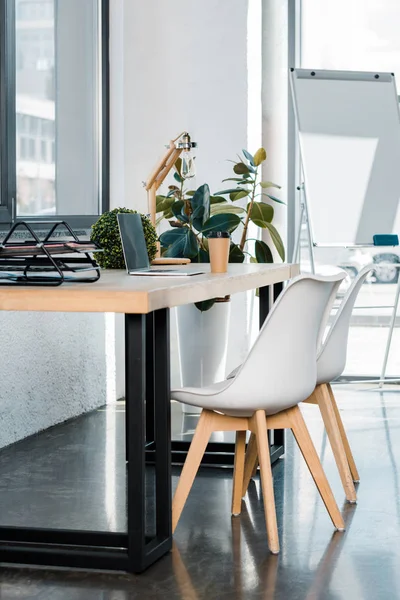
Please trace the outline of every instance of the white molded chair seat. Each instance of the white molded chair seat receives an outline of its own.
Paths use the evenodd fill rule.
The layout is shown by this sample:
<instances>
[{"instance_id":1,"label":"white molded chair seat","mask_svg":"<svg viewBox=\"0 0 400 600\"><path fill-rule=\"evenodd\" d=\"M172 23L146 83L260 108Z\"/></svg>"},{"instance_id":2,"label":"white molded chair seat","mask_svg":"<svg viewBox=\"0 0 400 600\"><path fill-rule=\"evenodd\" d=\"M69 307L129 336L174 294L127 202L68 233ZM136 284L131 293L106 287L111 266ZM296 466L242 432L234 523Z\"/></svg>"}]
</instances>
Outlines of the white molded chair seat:
<instances>
[{"instance_id":1,"label":"white molded chair seat","mask_svg":"<svg viewBox=\"0 0 400 600\"><path fill-rule=\"evenodd\" d=\"M232 509L233 514L239 514L243 487L246 476L244 465L246 430L250 430L255 436L260 465L269 544L271 552L279 552L279 547L267 431L276 428L290 428L293 432L335 526L340 529L344 529L344 523L297 405L312 393L315 387L317 374L316 363L317 343L339 286L346 274L340 273L331 277L299 276L290 282L272 308L247 358L238 370L235 378L203 388L184 388L172 391L172 398L186 404L191 404L203 408L174 497L173 506L173 530L177 524L212 431L237 431Z\"/></svg>"}]
</instances>

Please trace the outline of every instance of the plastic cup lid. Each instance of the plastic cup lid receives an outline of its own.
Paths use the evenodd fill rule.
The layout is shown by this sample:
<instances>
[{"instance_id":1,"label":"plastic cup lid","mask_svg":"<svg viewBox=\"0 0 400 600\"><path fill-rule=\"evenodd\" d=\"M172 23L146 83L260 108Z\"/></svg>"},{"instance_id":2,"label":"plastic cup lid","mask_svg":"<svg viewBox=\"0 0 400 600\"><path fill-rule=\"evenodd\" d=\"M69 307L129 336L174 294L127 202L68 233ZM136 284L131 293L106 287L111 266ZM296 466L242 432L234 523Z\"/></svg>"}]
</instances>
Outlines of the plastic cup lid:
<instances>
[{"instance_id":1,"label":"plastic cup lid","mask_svg":"<svg viewBox=\"0 0 400 600\"><path fill-rule=\"evenodd\" d=\"M224 231L213 231L209 233L207 237L210 238L230 238L230 234L228 232Z\"/></svg>"}]
</instances>

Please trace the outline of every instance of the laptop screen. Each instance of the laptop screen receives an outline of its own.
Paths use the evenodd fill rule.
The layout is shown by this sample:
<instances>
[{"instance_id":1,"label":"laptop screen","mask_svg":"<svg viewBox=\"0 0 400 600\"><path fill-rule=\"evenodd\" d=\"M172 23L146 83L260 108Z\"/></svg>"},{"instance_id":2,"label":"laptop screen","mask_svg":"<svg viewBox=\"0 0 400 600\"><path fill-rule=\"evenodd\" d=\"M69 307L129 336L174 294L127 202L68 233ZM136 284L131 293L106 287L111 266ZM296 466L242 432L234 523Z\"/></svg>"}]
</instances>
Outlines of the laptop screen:
<instances>
[{"instance_id":1,"label":"laptop screen","mask_svg":"<svg viewBox=\"0 0 400 600\"><path fill-rule=\"evenodd\" d=\"M128 272L140 269L149 269L150 266L144 234L140 215L135 213L118 213L117 216L126 267Z\"/></svg>"}]
</instances>

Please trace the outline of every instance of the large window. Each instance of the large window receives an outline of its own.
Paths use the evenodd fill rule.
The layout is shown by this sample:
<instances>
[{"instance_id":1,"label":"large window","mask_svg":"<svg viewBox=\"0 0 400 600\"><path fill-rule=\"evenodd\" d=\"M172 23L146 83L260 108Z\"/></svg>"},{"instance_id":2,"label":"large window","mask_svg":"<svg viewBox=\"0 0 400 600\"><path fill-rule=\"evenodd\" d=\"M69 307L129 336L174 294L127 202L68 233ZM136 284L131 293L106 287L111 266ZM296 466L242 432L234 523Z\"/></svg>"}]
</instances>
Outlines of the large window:
<instances>
[{"instance_id":1,"label":"large window","mask_svg":"<svg viewBox=\"0 0 400 600\"><path fill-rule=\"evenodd\" d=\"M0 222L8 222L12 218L42 218L67 217L73 224L88 225L107 207L108 195L108 0L0 0L2 11L2 82L2 150L0 170L7 175L2 181L1 191Z\"/></svg>"},{"instance_id":2,"label":"large window","mask_svg":"<svg viewBox=\"0 0 400 600\"><path fill-rule=\"evenodd\" d=\"M301 48L299 66L306 68L363 71L383 71L392 72L396 75L398 91L400 87L400 0L301 0L300 34ZM363 308L355 311L352 321L346 375L373 377L380 374L387 340L391 309L387 307L393 303L399 272L398 268L381 266L362 289L358 301ZM350 276L354 276L364 265L382 260L400 263L400 252L394 251L373 252L368 249L348 251L327 250L316 252L317 264L339 264L347 268ZM400 330L397 318L387 370L387 375L400 377ZM303 266L309 265L308 249L304 246L302 250ZM335 183L340 193L340 184Z\"/></svg>"}]
</instances>

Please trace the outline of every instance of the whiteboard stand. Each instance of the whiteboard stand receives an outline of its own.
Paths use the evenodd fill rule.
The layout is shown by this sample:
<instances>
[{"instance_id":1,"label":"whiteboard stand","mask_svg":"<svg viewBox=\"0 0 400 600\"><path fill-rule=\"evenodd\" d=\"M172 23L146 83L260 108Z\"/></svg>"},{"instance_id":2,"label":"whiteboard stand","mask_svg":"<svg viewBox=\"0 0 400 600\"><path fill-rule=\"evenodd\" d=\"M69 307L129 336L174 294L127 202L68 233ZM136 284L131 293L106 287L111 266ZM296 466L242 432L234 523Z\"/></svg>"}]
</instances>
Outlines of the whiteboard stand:
<instances>
[{"instance_id":1,"label":"whiteboard stand","mask_svg":"<svg viewBox=\"0 0 400 600\"><path fill-rule=\"evenodd\" d=\"M386 372L389 355L395 323L397 312L400 296L400 273L398 278L395 299L393 309L390 322L388 335L385 352L379 384L379 388L382 388L386 378ZM400 381L400 379L389 379L393 382Z\"/></svg>"},{"instance_id":2,"label":"whiteboard stand","mask_svg":"<svg viewBox=\"0 0 400 600\"><path fill-rule=\"evenodd\" d=\"M392 232L400 229L400 223L395 224L400 194L400 170L396 167L400 162L400 121L399 100L393 73L362 72L290 69L290 81L296 125L300 147L302 168L301 172L305 183L300 186L300 221L293 254L295 261L300 253L302 226L306 222L311 269L315 273L315 247L370 248L375 245L365 242L378 232ZM380 389L387 380L386 371L400 296L400 281L399 277L393 305L384 308L392 308L387 341L380 378L369 382L378 382ZM338 194L335 186L325 183L335 181L340 173L342 194ZM376 198L380 198L379 210L376 210ZM346 220L337 217L345 212ZM385 194L380 194L384 185Z\"/></svg>"},{"instance_id":3,"label":"whiteboard stand","mask_svg":"<svg viewBox=\"0 0 400 600\"><path fill-rule=\"evenodd\" d=\"M300 196L300 211L299 224L292 255L292 263L300 262L300 247L303 224L306 223L307 229L307 237L310 259L311 273L315 275L315 253L314 249L318 246L313 242L311 224L308 215L308 209L304 182L296 188ZM386 381L386 374L387 366L392 340L400 297L400 274L397 283L395 298L390 319L389 328L384 357L380 376L379 380L370 380L364 382L366 383L377 383L380 390ZM374 244L355 244L353 247L363 248L376 247ZM400 382L400 378L389 378L388 383ZM372 308L368 307L359 306L354 309ZM353 246L348 245L349 248ZM398 267L400 270L400 263Z\"/></svg>"},{"instance_id":4,"label":"whiteboard stand","mask_svg":"<svg viewBox=\"0 0 400 600\"><path fill-rule=\"evenodd\" d=\"M314 245L312 240L311 225L308 215L308 210L304 184L303 182L301 185L297 187L297 191L299 191L300 199L300 213L298 230L294 246L292 258L292 262L300 262L300 251L302 228L304 222L306 223L310 262L312 274L315 274L315 268Z\"/></svg>"}]
</instances>

